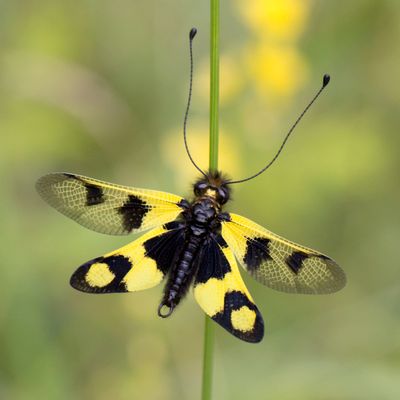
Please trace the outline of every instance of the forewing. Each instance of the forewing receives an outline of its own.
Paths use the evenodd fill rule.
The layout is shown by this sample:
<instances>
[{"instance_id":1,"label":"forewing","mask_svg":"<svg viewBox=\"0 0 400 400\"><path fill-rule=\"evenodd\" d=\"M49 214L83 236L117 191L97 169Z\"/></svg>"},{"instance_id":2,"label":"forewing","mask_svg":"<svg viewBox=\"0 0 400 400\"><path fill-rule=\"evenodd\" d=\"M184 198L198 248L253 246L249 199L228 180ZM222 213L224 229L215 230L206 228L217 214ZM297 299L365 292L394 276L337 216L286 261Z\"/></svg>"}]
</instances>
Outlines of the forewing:
<instances>
[{"instance_id":1,"label":"forewing","mask_svg":"<svg viewBox=\"0 0 400 400\"><path fill-rule=\"evenodd\" d=\"M146 289L154 286L161 282L173 263L176 255L183 243L183 228L178 222L172 222L160 227L156 228L145 234L133 242L104 256L96 258L80 266L71 277L70 283L76 289L84 292L95 293L133 292Z\"/></svg>"},{"instance_id":2,"label":"forewing","mask_svg":"<svg viewBox=\"0 0 400 400\"><path fill-rule=\"evenodd\" d=\"M234 256L221 236L218 241L212 240L205 247L200 255L199 268L194 283L194 295L201 308L205 311L205 313L229 332L235 336L247 342L258 342L262 340L264 333L264 326L262 317L244 283L240 275Z\"/></svg>"},{"instance_id":3,"label":"forewing","mask_svg":"<svg viewBox=\"0 0 400 400\"><path fill-rule=\"evenodd\" d=\"M222 222L222 235L243 267L257 280L270 288L289 293L318 294L326 294L336 292L345 286L346 278L342 269L330 258L316 251L294 243L276 235L248 219L235 214L230 214L230 221Z\"/></svg>"},{"instance_id":4,"label":"forewing","mask_svg":"<svg viewBox=\"0 0 400 400\"><path fill-rule=\"evenodd\" d=\"M183 199L178 196L163 192L126 187L82 176L65 173L54 173L42 177L37 181L36 188L43 199L60 212L88 228L101 233L116 235L123 235L152 228L176 219L182 210L179 204Z\"/></svg>"}]
</instances>

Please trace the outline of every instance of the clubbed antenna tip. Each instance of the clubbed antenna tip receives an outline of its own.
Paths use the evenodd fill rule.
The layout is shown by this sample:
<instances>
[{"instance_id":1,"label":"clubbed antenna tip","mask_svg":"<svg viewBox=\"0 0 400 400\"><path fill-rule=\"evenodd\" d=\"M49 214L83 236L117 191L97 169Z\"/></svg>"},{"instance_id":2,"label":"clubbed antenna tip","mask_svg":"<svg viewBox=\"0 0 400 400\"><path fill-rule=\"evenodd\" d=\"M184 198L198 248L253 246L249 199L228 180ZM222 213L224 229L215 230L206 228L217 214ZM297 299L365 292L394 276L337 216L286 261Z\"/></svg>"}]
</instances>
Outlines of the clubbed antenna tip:
<instances>
[{"instance_id":1,"label":"clubbed antenna tip","mask_svg":"<svg viewBox=\"0 0 400 400\"><path fill-rule=\"evenodd\" d=\"M190 31L189 37L191 41L192 40L194 40L192 39L196 36L197 32L197 29L193 27Z\"/></svg>"},{"instance_id":2,"label":"clubbed antenna tip","mask_svg":"<svg viewBox=\"0 0 400 400\"><path fill-rule=\"evenodd\" d=\"M314 97L306 107L294 123L285 137L280 147L275 155L271 161L265 167L255 174L247 178L239 180L232 181L228 181L227 184L234 184L244 182L252 179L260 175L272 165L276 160L280 154L286 143L289 137L295 128L306 113L315 101L323 91L330 81L330 75L326 73L323 77L323 84L318 91Z\"/></svg>"},{"instance_id":3,"label":"clubbed antenna tip","mask_svg":"<svg viewBox=\"0 0 400 400\"><path fill-rule=\"evenodd\" d=\"M189 89L187 105L184 118L183 131L184 143L187 154L190 160L195 167L202 175L206 177L205 172L201 170L201 168L196 164L191 155L188 147L186 135L186 128L188 116L191 100L192 95L193 73L193 52L192 47L193 43L193 39L197 33L197 29L193 27L190 31L189 36L190 41L189 42L190 66L190 70Z\"/></svg>"},{"instance_id":4,"label":"clubbed antenna tip","mask_svg":"<svg viewBox=\"0 0 400 400\"><path fill-rule=\"evenodd\" d=\"M330 81L330 75L328 74L324 74L323 79L323 87L327 86Z\"/></svg>"}]
</instances>

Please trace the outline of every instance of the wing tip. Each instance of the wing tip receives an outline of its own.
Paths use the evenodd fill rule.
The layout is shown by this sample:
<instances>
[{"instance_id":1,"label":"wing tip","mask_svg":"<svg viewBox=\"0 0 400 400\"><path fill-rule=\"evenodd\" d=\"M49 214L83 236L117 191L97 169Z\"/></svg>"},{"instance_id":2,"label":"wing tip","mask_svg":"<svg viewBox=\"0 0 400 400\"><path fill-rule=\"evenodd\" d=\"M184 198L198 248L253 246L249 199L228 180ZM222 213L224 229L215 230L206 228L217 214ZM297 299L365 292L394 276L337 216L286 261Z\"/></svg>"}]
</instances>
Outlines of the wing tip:
<instances>
[{"instance_id":1,"label":"wing tip","mask_svg":"<svg viewBox=\"0 0 400 400\"><path fill-rule=\"evenodd\" d=\"M70 279L70 285L75 289L82 292L99 294L125 291L119 284L121 276L117 277L120 272L125 275L127 263L117 257L112 256L107 258L103 256L93 259L80 266L72 275Z\"/></svg>"},{"instance_id":2,"label":"wing tip","mask_svg":"<svg viewBox=\"0 0 400 400\"><path fill-rule=\"evenodd\" d=\"M263 340L265 331L264 330L264 322L261 314L257 308L257 317L253 329L249 335L244 335L241 339L249 343L251 343L255 344L259 343Z\"/></svg>"},{"instance_id":3,"label":"wing tip","mask_svg":"<svg viewBox=\"0 0 400 400\"><path fill-rule=\"evenodd\" d=\"M71 287L81 292L89 293L93 292L97 292L96 290L89 285L88 284L86 280L86 276L91 266L95 263L101 259L101 257L98 257L80 266L72 275L70 279L70 283Z\"/></svg>"},{"instance_id":4,"label":"wing tip","mask_svg":"<svg viewBox=\"0 0 400 400\"><path fill-rule=\"evenodd\" d=\"M86 293L90 293L89 289L88 291L88 286L84 284L82 284L82 280L78 279L78 278L76 275L77 270L75 273L73 273L71 277L69 282L71 287L76 290Z\"/></svg>"},{"instance_id":5,"label":"wing tip","mask_svg":"<svg viewBox=\"0 0 400 400\"><path fill-rule=\"evenodd\" d=\"M263 340L264 336L264 322L261 314L255 305L252 309L255 313L255 320L251 324L251 329L239 329L239 327L234 327L232 322L225 324L217 319L212 318L215 322L219 323L224 329L237 338L245 342L255 344L259 343Z\"/></svg>"},{"instance_id":6,"label":"wing tip","mask_svg":"<svg viewBox=\"0 0 400 400\"><path fill-rule=\"evenodd\" d=\"M50 173L42 176L38 178L35 184L35 189L44 200L49 201L49 196L54 194L51 188L54 184L67 179L76 178L76 176L72 174L68 173Z\"/></svg>"},{"instance_id":7,"label":"wing tip","mask_svg":"<svg viewBox=\"0 0 400 400\"><path fill-rule=\"evenodd\" d=\"M321 256L325 261L329 268L330 275L332 279L332 284L328 287L326 292L321 294L330 294L335 293L339 291L345 287L347 283L347 277L344 270L340 267L336 261L326 256Z\"/></svg>"}]
</instances>

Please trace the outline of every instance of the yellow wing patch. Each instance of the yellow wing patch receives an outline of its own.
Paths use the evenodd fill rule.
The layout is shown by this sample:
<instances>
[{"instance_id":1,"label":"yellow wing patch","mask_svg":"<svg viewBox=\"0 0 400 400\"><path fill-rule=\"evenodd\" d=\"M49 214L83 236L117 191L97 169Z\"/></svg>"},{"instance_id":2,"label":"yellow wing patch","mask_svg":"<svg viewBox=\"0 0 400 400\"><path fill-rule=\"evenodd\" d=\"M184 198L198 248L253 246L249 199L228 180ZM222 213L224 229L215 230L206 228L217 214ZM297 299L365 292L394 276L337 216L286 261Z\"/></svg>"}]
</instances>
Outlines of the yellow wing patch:
<instances>
[{"instance_id":1,"label":"yellow wing patch","mask_svg":"<svg viewBox=\"0 0 400 400\"><path fill-rule=\"evenodd\" d=\"M42 176L36 184L36 188L45 201L60 212L86 227L98 232L116 235L122 235L141 231L155 227L176 219L183 209L178 205L183 199L178 196L164 192L126 187L82 176L65 173L56 173Z\"/></svg>"},{"instance_id":2,"label":"yellow wing patch","mask_svg":"<svg viewBox=\"0 0 400 400\"><path fill-rule=\"evenodd\" d=\"M101 262L92 264L86 274L86 281L89 286L101 288L106 286L111 283L115 276L110 270L106 263Z\"/></svg>"},{"instance_id":3,"label":"yellow wing patch","mask_svg":"<svg viewBox=\"0 0 400 400\"><path fill-rule=\"evenodd\" d=\"M201 307L206 313L207 315L212 316L222 311L224 306L224 301L226 290L226 283L222 280L211 278L207 282L196 285L194 292L194 296L196 300Z\"/></svg>"},{"instance_id":4,"label":"yellow wing patch","mask_svg":"<svg viewBox=\"0 0 400 400\"><path fill-rule=\"evenodd\" d=\"M140 262L136 264L135 268L132 268L123 279L123 282L126 286L127 291L131 292L136 291L143 290L154 286L161 282L164 277L164 273L158 269L155 260L149 259L148 257L144 257Z\"/></svg>"},{"instance_id":5,"label":"yellow wing patch","mask_svg":"<svg viewBox=\"0 0 400 400\"><path fill-rule=\"evenodd\" d=\"M267 230L254 222L236 214L230 214L230 221L222 222L222 235L239 261L250 274L256 279L267 286L277 290L291 293L320 294L330 293L340 290L346 284L346 278L342 269L330 258L316 251L289 241Z\"/></svg>"},{"instance_id":6,"label":"yellow wing patch","mask_svg":"<svg viewBox=\"0 0 400 400\"><path fill-rule=\"evenodd\" d=\"M227 292L231 292L237 290L246 295L250 301L253 301L238 271L236 269L235 273L231 272L226 273L222 279L210 278L207 282L196 285L194 292L195 299L203 309L210 317L222 311L224 307L225 295Z\"/></svg>"},{"instance_id":7,"label":"yellow wing patch","mask_svg":"<svg viewBox=\"0 0 400 400\"><path fill-rule=\"evenodd\" d=\"M250 332L253 328L255 323L256 317L256 312L252 310L246 306L242 306L239 310L233 310L231 314L231 321L233 328L242 332Z\"/></svg>"}]
</instances>

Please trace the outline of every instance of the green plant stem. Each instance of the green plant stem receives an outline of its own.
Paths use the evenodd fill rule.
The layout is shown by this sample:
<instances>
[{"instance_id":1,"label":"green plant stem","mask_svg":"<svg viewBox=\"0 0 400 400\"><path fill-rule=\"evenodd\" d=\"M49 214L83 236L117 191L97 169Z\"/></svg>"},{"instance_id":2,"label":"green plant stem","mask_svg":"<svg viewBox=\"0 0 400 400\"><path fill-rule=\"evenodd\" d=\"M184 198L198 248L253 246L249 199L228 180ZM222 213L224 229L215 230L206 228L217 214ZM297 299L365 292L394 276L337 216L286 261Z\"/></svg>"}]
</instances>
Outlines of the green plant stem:
<instances>
[{"instance_id":1,"label":"green plant stem","mask_svg":"<svg viewBox=\"0 0 400 400\"><path fill-rule=\"evenodd\" d=\"M218 145L219 123L219 11L220 7L219 0L211 0L211 29L210 36L211 40L210 45L210 125L209 158L209 166L210 170L217 170L218 166Z\"/></svg>"},{"instance_id":2,"label":"green plant stem","mask_svg":"<svg viewBox=\"0 0 400 400\"><path fill-rule=\"evenodd\" d=\"M219 13L220 7L219 0L210 0L210 13L211 17L210 26L210 102L209 161L209 169L215 172L218 168L218 146L219 124ZM207 315L205 319L204 344L203 369L202 396L202 400L210 400L212 391L213 363L214 337L214 323Z\"/></svg>"},{"instance_id":3,"label":"green plant stem","mask_svg":"<svg viewBox=\"0 0 400 400\"><path fill-rule=\"evenodd\" d=\"M211 400L212 385L213 365L214 334L214 322L207 316L205 316L204 340L203 369L202 395L202 400Z\"/></svg>"}]
</instances>

